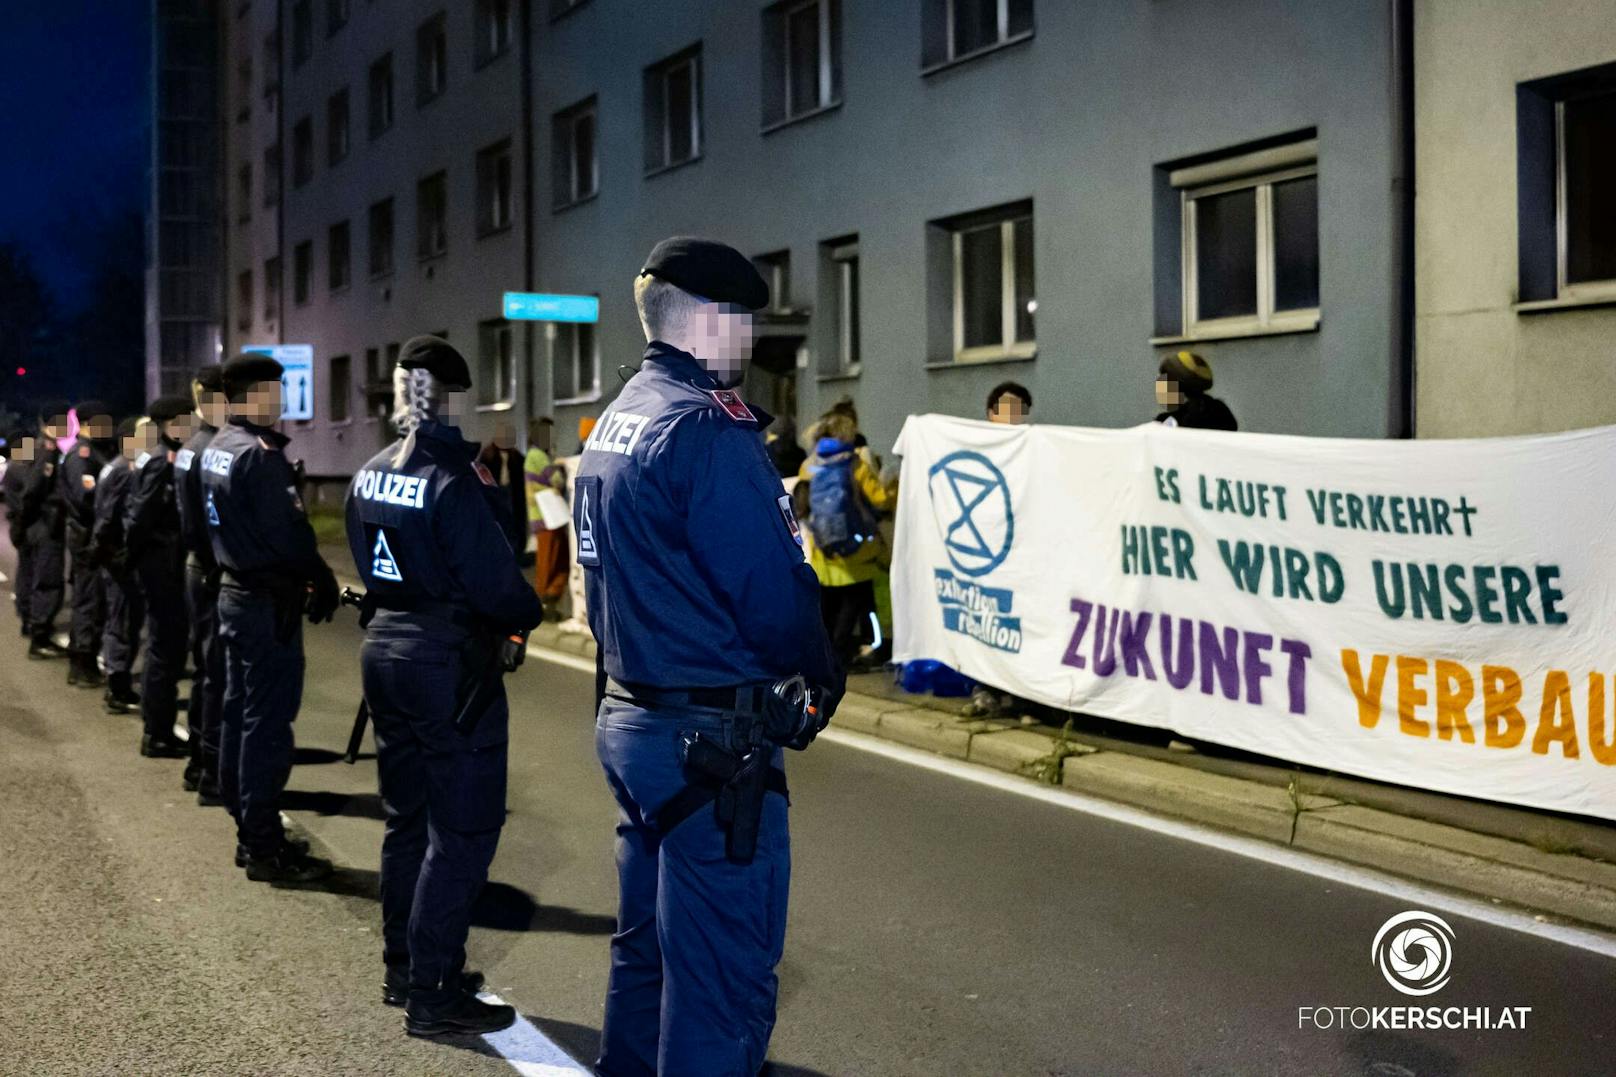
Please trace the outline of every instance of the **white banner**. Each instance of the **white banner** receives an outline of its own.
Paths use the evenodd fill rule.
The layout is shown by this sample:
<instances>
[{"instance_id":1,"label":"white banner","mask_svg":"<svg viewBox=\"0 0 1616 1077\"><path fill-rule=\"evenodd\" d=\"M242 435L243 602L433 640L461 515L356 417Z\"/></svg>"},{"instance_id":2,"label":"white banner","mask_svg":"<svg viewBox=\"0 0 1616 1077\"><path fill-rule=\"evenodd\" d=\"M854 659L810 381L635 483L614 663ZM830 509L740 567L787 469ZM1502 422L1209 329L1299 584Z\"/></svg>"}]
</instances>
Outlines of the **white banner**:
<instances>
[{"instance_id":1,"label":"white banner","mask_svg":"<svg viewBox=\"0 0 1616 1077\"><path fill-rule=\"evenodd\" d=\"M1359 441L1169 429L1153 423L1127 430L998 425L938 416L910 417L896 447L904 462L893 572L896 660L937 659L991 685L1048 705L1151 726L1316 767L1450 793L1616 819L1616 458L1616 426L1551 436L1447 441Z\"/></svg>"}]
</instances>

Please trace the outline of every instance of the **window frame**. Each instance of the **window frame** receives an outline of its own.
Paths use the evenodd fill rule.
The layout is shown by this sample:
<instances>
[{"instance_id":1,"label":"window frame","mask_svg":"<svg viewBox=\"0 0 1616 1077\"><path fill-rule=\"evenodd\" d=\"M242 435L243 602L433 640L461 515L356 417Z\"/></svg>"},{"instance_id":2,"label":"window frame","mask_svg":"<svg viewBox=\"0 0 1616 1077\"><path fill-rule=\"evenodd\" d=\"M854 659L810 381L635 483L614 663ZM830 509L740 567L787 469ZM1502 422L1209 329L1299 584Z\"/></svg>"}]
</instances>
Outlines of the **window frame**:
<instances>
[{"instance_id":1,"label":"window frame","mask_svg":"<svg viewBox=\"0 0 1616 1077\"><path fill-rule=\"evenodd\" d=\"M598 95L591 95L583 100L556 113L552 120L552 156L564 163L567 182L565 198L559 184L553 192L552 209L558 211L587 202L598 196L600 191L599 136L600 131ZM578 194L579 161L576 151L577 123L586 116L593 122L592 154L589 162L591 183L587 192Z\"/></svg>"},{"instance_id":2,"label":"window frame","mask_svg":"<svg viewBox=\"0 0 1616 1077\"><path fill-rule=\"evenodd\" d=\"M393 65L393 53L390 49L371 63L367 75L367 100L368 108L367 123L369 140L374 141L392 129L396 122L396 80ZM378 94L378 76L383 76L385 93Z\"/></svg>"},{"instance_id":3,"label":"window frame","mask_svg":"<svg viewBox=\"0 0 1616 1077\"><path fill-rule=\"evenodd\" d=\"M1616 277L1588 281L1570 282L1568 272L1570 226L1565 153L1566 149L1565 109L1567 103L1595 97L1616 96L1616 89L1599 88L1557 97L1553 103L1555 158L1555 246L1556 299L1578 301L1616 299Z\"/></svg>"},{"instance_id":4,"label":"window frame","mask_svg":"<svg viewBox=\"0 0 1616 1077\"><path fill-rule=\"evenodd\" d=\"M552 404L556 406L589 404L597 402L602 398L600 360L600 340L599 323L546 323L546 334L551 360L551 389ZM592 347L592 365L593 375L591 385L586 389L579 384L579 326L589 325ZM571 352L567 357L570 366L575 393L571 396L561 397L556 394L556 373L561 359L560 352L563 340L569 342Z\"/></svg>"},{"instance_id":5,"label":"window frame","mask_svg":"<svg viewBox=\"0 0 1616 1077\"><path fill-rule=\"evenodd\" d=\"M396 268L396 239L397 235L396 198L390 195L367 206L367 275L371 281L383 280L393 275ZM378 249L376 237L377 210L386 205L387 237L385 266L378 270L376 256Z\"/></svg>"},{"instance_id":6,"label":"window frame","mask_svg":"<svg viewBox=\"0 0 1616 1077\"><path fill-rule=\"evenodd\" d=\"M840 101L836 92L832 0L790 0L778 6L781 40L782 119L767 126L771 128L803 119L836 106ZM808 7L816 7L819 57L817 80L818 92L815 104L799 112L792 109L792 77L793 73L791 28L792 17Z\"/></svg>"},{"instance_id":7,"label":"window frame","mask_svg":"<svg viewBox=\"0 0 1616 1077\"><path fill-rule=\"evenodd\" d=\"M509 232L514 226L516 210L514 139L508 136L477 151L475 162L476 202L476 235L480 239ZM503 220L498 219L494 210L502 204L499 198L499 166L502 161L505 167L505 183L503 203Z\"/></svg>"},{"instance_id":8,"label":"window frame","mask_svg":"<svg viewBox=\"0 0 1616 1077\"><path fill-rule=\"evenodd\" d=\"M327 273L328 294L343 294L351 288L353 281L352 248L352 228L350 219L345 219L335 223L328 228ZM338 284L335 271L338 267L338 256L340 250L341 256L342 280ZM339 246L337 242L339 235L343 241Z\"/></svg>"},{"instance_id":9,"label":"window frame","mask_svg":"<svg viewBox=\"0 0 1616 1077\"><path fill-rule=\"evenodd\" d=\"M448 250L448 174L446 169L440 169L421 178L417 183L417 254L419 262L424 263L444 257ZM441 236L441 243L433 250L427 251L424 244L426 203L425 194L428 184L438 181L441 193L440 202L441 210L438 216L438 231Z\"/></svg>"},{"instance_id":10,"label":"window frame","mask_svg":"<svg viewBox=\"0 0 1616 1077\"><path fill-rule=\"evenodd\" d=\"M647 71L648 76L656 80L658 89L660 158L659 162L645 169L646 178L700 161L704 154L702 113L704 104L703 49L699 43L651 65ZM691 74L691 98L690 121L691 151L690 156L672 161L673 128L668 89L669 79L675 71L688 67Z\"/></svg>"},{"instance_id":11,"label":"window frame","mask_svg":"<svg viewBox=\"0 0 1616 1077\"><path fill-rule=\"evenodd\" d=\"M327 98L327 167L332 168L343 162L352 153L351 116L351 100L350 87L345 85ZM338 153L337 139L340 132L341 139L340 153Z\"/></svg>"},{"instance_id":12,"label":"window frame","mask_svg":"<svg viewBox=\"0 0 1616 1077\"><path fill-rule=\"evenodd\" d=\"M516 0L477 0L475 15L475 28L474 69L480 70L511 52L517 35ZM493 30L502 24L505 28L504 42L497 42ZM504 2L505 19L501 20L495 17L495 4Z\"/></svg>"},{"instance_id":13,"label":"window frame","mask_svg":"<svg viewBox=\"0 0 1616 1077\"><path fill-rule=\"evenodd\" d=\"M264 264L263 313L265 323L273 323L278 319L283 273L280 255L276 254L266 259Z\"/></svg>"},{"instance_id":14,"label":"window frame","mask_svg":"<svg viewBox=\"0 0 1616 1077\"><path fill-rule=\"evenodd\" d=\"M1181 254L1181 335L1187 339L1213 339L1310 331L1319 325L1322 300L1315 307L1276 311L1276 277L1273 211L1273 188L1278 184L1297 179L1319 176L1316 156L1311 161L1180 188ZM1254 190L1256 241L1256 311L1251 315L1237 315L1211 319L1198 318L1197 199L1248 189Z\"/></svg>"},{"instance_id":15,"label":"window frame","mask_svg":"<svg viewBox=\"0 0 1616 1077\"><path fill-rule=\"evenodd\" d=\"M291 64L293 70L299 69L312 57L314 38L313 0L293 0L290 15L292 35Z\"/></svg>"},{"instance_id":16,"label":"window frame","mask_svg":"<svg viewBox=\"0 0 1616 1077\"><path fill-rule=\"evenodd\" d=\"M858 322L861 311L861 257L858 239L827 245L827 259L836 276L834 283L836 302L834 331L836 335L836 362L829 375L833 377L856 377L862 373L862 339Z\"/></svg>"},{"instance_id":17,"label":"window frame","mask_svg":"<svg viewBox=\"0 0 1616 1077\"><path fill-rule=\"evenodd\" d=\"M305 114L293 124L293 148L292 177L294 190L300 189L312 181L314 177L315 135L312 114ZM303 139L299 135L306 129L307 139Z\"/></svg>"},{"instance_id":18,"label":"window frame","mask_svg":"<svg viewBox=\"0 0 1616 1077\"><path fill-rule=\"evenodd\" d=\"M239 205L236 217L236 224L245 224L251 221L253 204L253 166L250 160L241 162L237 170L237 193Z\"/></svg>"},{"instance_id":19,"label":"window frame","mask_svg":"<svg viewBox=\"0 0 1616 1077\"><path fill-rule=\"evenodd\" d=\"M295 307L307 306L312 302L313 283L314 242L310 239L296 244L293 251L294 264L293 301Z\"/></svg>"},{"instance_id":20,"label":"window frame","mask_svg":"<svg viewBox=\"0 0 1616 1077\"><path fill-rule=\"evenodd\" d=\"M347 25L351 17L351 0L326 0L326 10L327 18L326 35L328 39L336 34Z\"/></svg>"},{"instance_id":21,"label":"window frame","mask_svg":"<svg viewBox=\"0 0 1616 1077\"><path fill-rule=\"evenodd\" d=\"M251 331L254 319L254 311L256 296L254 290L254 276L253 271L250 266L237 274L237 309L236 327L239 333L247 333Z\"/></svg>"},{"instance_id":22,"label":"window frame","mask_svg":"<svg viewBox=\"0 0 1616 1077\"><path fill-rule=\"evenodd\" d=\"M1036 320L1033 340L1019 342L1016 338L1015 224L1022 220L1028 221L1033 230L1033 239L1036 244L1036 223L1034 210L1028 209L1024 212L1018 209L1007 214L949 228L952 266L953 363L991 362L1012 359L1034 359L1037 353ZM994 227L1000 228L1001 263L1000 272L1001 316L1000 344L965 347L963 245L965 234ZM1036 261L1033 275L1036 282Z\"/></svg>"},{"instance_id":23,"label":"window frame","mask_svg":"<svg viewBox=\"0 0 1616 1077\"><path fill-rule=\"evenodd\" d=\"M479 400L476 406L477 412L500 412L512 410L516 402L518 383L517 356L514 323L507 319L500 318L480 322L478 328L478 380L481 388L495 381L490 376L490 358L487 349L491 338L497 354L493 358L492 373L497 377L501 361L499 353L503 353L508 369L502 384L498 384L502 392L492 400Z\"/></svg>"},{"instance_id":24,"label":"window frame","mask_svg":"<svg viewBox=\"0 0 1616 1077\"><path fill-rule=\"evenodd\" d=\"M424 108L445 95L448 88L448 63L449 59L447 11L441 10L419 23L416 34L416 108ZM429 79L429 72L436 72L436 81ZM431 47L430 53L422 46L429 43Z\"/></svg>"},{"instance_id":25,"label":"window frame","mask_svg":"<svg viewBox=\"0 0 1616 1077\"><path fill-rule=\"evenodd\" d=\"M327 391L327 425L333 427L348 427L354 424L353 397L353 377L352 354L331 355L328 364ZM344 415L341 419L335 416L335 402L339 385L344 406ZM336 372L339 362L347 368L345 377L339 379Z\"/></svg>"},{"instance_id":26,"label":"window frame","mask_svg":"<svg viewBox=\"0 0 1616 1077\"><path fill-rule=\"evenodd\" d=\"M921 75L927 75L1031 39L1036 34L1036 13L1030 9L1028 29L1014 33L1010 32L1010 0L994 0L996 7L997 36L993 41L966 52L960 52L956 41L955 20L956 6L959 0L934 0L940 7L939 17L944 21L942 27L944 51L942 58L926 63L923 55Z\"/></svg>"}]
</instances>

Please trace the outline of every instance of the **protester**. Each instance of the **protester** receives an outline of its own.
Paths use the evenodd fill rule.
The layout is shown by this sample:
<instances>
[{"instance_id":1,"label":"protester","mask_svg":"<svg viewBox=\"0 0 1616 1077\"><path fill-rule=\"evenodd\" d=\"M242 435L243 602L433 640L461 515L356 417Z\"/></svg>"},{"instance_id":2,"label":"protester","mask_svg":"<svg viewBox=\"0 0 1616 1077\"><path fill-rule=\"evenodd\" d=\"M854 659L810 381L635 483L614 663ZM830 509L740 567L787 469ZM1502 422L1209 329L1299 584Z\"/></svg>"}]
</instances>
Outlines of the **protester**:
<instances>
[{"instance_id":1,"label":"protester","mask_svg":"<svg viewBox=\"0 0 1616 1077\"><path fill-rule=\"evenodd\" d=\"M1013 381L1006 381L995 386L988 395L986 409L988 422L1012 425L1029 424L1032 408L1032 394L1027 388Z\"/></svg>"},{"instance_id":2,"label":"protester","mask_svg":"<svg viewBox=\"0 0 1616 1077\"><path fill-rule=\"evenodd\" d=\"M36 438L17 432L10 437L7 466L2 486L5 501L10 541L17 556L16 570L13 582L14 606L20 622L21 635L31 638L31 611L33 572L33 548L24 516L23 499L33 468L37 466L38 443Z\"/></svg>"},{"instance_id":3,"label":"protester","mask_svg":"<svg viewBox=\"0 0 1616 1077\"><path fill-rule=\"evenodd\" d=\"M1213 370L1205 358L1194 352L1180 351L1162 358L1155 386L1157 403L1165 410L1154 419L1168 426L1236 431L1239 426L1228 406L1208 393L1213 384Z\"/></svg>"},{"instance_id":4,"label":"protester","mask_svg":"<svg viewBox=\"0 0 1616 1077\"><path fill-rule=\"evenodd\" d=\"M529 505L523 477L521 455L515 448L515 433L510 423L502 419L496 423L490 441L483 445L476 461L488 470L494 484L505 492L509 500L509 512L501 517L507 539L519 558L525 553Z\"/></svg>"},{"instance_id":5,"label":"protester","mask_svg":"<svg viewBox=\"0 0 1616 1077\"><path fill-rule=\"evenodd\" d=\"M790 416L781 416L771 425L764 438L765 448L778 474L784 479L798 474L808 455L798 441L796 423Z\"/></svg>"},{"instance_id":6,"label":"protester","mask_svg":"<svg viewBox=\"0 0 1616 1077\"><path fill-rule=\"evenodd\" d=\"M555 526L547 525L542 501L558 497L560 509L565 509L566 472L553 458L554 421L546 416L530 422L528 434L529 447L523 462L535 548L534 561L534 586L544 606L546 620L558 619L559 606L567 588L570 562L566 519L555 521Z\"/></svg>"}]
</instances>

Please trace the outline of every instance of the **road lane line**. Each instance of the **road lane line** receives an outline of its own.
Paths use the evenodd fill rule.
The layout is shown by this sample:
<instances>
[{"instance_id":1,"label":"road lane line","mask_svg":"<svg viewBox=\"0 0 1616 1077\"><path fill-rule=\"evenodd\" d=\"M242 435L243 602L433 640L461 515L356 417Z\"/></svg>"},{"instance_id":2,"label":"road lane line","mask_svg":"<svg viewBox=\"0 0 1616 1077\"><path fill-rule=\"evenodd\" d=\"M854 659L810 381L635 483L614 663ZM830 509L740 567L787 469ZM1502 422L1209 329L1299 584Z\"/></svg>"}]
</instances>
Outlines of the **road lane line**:
<instances>
[{"instance_id":1,"label":"road lane line","mask_svg":"<svg viewBox=\"0 0 1616 1077\"><path fill-rule=\"evenodd\" d=\"M518 1011L516 1022L508 1028L497 1032L485 1034L482 1038L523 1077L562 1077L590 1072L574 1060ZM485 990L478 995L482 1000L496 1005L508 1005L499 995Z\"/></svg>"},{"instance_id":2,"label":"road lane line","mask_svg":"<svg viewBox=\"0 0 1616 1077\"><path fill-rule=\"evenodd\" d=\"M1300 850L1149 813L1144 810L1057 787L1042 785L1007 774L832 726L819 735L819 739L966 780L1017 795L1121 823L1425 907L1443 909L1474 920L1616 959L1616 937L1574 926L1538 921L1533 914L1496 906L1484 900L1468 897Z\"/></svg>"}]
</instances>

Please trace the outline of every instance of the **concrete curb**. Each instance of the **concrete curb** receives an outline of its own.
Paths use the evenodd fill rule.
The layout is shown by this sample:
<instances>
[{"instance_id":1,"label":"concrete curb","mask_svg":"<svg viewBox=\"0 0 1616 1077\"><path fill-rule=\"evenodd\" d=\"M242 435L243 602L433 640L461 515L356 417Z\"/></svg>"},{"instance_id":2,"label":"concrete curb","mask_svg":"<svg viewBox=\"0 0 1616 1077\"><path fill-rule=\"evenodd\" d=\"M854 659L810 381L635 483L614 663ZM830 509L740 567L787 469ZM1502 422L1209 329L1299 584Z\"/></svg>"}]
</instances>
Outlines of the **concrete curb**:
<instances>
[{"instance_id":1,"label":"concrete curb","mask_svg":"<svg viewBox=\"0 0 1616 1077\"><path fill-rule=\"evenodd\" d=\"M835 726L1161 814L1232 831L1421 882L1616 932L1616 864L1567 853L1550 853L1524 843L1473 832L1323 796L1083 744L1046 727L1026 727L1015 721L968 719L932 705L849 692L836 714ZM595 644L586 636L543 625L532 634L532 643L559 652L594 658Z\"/></svg>"}]
</instances>

